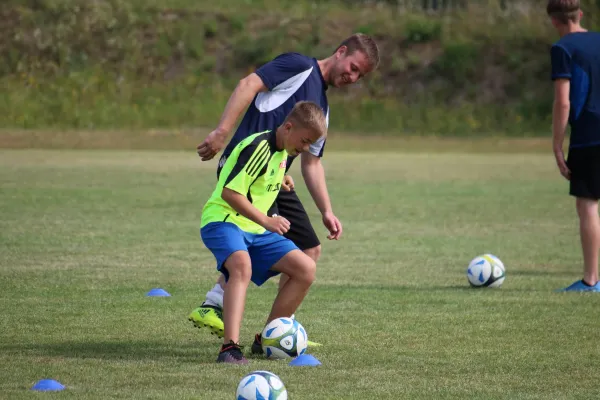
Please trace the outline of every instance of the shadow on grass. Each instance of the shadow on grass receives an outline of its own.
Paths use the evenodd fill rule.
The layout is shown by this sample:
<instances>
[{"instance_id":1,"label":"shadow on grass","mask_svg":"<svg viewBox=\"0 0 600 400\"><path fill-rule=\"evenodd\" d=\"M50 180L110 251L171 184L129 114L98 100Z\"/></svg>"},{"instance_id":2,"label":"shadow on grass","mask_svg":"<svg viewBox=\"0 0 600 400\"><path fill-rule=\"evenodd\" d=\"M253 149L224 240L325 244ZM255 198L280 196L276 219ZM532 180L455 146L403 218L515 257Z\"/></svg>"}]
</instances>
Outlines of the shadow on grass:
<instances>
[{"instance_id":1,"label":"shadow on grass","mask_svg":"<svg viewBox=\"0 0 600 400\"><path fill-rule=\"evenodd\" d=\"M335 296L342 292L352 291L352 296L357 296L357 293L364 292L373 292L371 291L405 294L417 292L422 293L448 292L463 293L477 292L484 290L492 290L506 292L544 292L544 290L521 287L511 287L505 283L500 288L492 289L483 287L479 288L470 286L465 280L465 284L461 285L440 285L422 286L400 285L393 285L393 286L365 284L366 285L347 285L323 284L316 288L315 291L320 290L320 288L327 287L327 290L332 292L327 294Z\"/></svg>"},{"instance_id":2,"label":"shadow on grass","mask_svg":"<svg viewBox=\"0 0 600 400\"><path fill-rule=\"evenodd\" d=\"M543 269L533 270L519 270L511 271L509 275L518 276L522 276L543 277L549 276L558 277L562 277L576 279L578 274L579 270L574 268L568 270L548 271Z\"/></svg>"},{"instance_id":3,"label":"shadow on grass","mask_svg":"<svg viewBox=\"0 0 600 400\"><path fill-rule=\"evenodd\" d=\"M168 359L179 362L187 362L199 364L214 364L220 347L219 342L201 342L187 343L163 341L96 341L90 339L83 341L69 341L54 343L0 344L0 352L7 354L23 355L43 357L53 357L81 359L124 360L157 360L164 361Z\"/></svg>"}]
</instances>

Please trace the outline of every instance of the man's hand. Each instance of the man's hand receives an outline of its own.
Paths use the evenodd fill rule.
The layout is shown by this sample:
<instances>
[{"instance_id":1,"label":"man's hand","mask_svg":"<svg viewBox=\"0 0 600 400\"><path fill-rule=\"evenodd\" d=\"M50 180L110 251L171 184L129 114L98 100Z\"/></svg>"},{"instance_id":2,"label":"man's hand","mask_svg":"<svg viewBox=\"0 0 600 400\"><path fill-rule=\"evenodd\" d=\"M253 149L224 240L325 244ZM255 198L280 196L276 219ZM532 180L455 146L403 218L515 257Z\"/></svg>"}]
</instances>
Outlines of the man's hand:
<instances>
[{"instance_id":1,"label":"man's hand","mask_svg":"<svg viewBox=\"0 0 600 400\"><path fill-rule=\"evenodd\" d=\"M568 167L566 163L562 149L559 149L554 151L557 165L561 174L565 179L570 180L571 174L571 172Z\"/></svg>"},{"instance_id":2,"label":"man's hand","mask_svg":"<svg viewBox=\"0 0 600 400\"><path fill-rule=\"evenodd\" d=\"M225 139L227 134L221 130L217 129L212 131L201 144L197 146L197 151L203 162L204 161L210 160L224 147Z\"/></svg>"},{"instance_id":3,"label":"man's hand","mask_svg":"<svg viewBox=\"0 0 600 400\"><path fill-rule=\"evenodd\" d=\"M289 191L294 190L294 182L291 176L289 175L285 175L282 183L282 187L285 191Z\"/></svg>"},{"instance_id":4,"label":"man's hand","mask_svg":"<svg viewBox=\"0 0 600 400\"><path fill-rule=\"evenodd\" d=\"M289 230L290 226L290 222L283 217L274 215L273 217L268 217L265 221L263 227L269 231L283 235Z\"/></svg>"},{"instance_id":5,"label":"man's hand","mask_svg":"<svg viewBox=\"0 0 600 400\"><path fill-rule=\"evenodd\" d=\"M342 233L342 225L338 218L331 212L327 212L322 215L322 219L323 223L330 233L327 237L330 240L337 240L341 237Z\"/></svg>"}]
</instances>

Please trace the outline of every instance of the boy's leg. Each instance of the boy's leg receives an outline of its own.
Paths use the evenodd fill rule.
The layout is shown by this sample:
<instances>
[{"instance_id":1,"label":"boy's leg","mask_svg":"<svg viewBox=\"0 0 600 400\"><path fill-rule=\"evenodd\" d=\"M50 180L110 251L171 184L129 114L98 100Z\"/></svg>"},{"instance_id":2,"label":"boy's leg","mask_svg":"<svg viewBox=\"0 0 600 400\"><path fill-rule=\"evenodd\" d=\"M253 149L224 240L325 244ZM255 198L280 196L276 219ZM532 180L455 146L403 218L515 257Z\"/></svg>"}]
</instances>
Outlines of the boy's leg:
<instances>
[{"instance_id":1,"label":"boy's leg","mask_svg":"<svg viewBox=\"0 0 600 400\"><path fill-rule=\"evenodd\" d=\"M598 281L598 262L600 247L600 218L598 214L598 200L583 198L576 198L576 204L577 212L579 217L580 225L580 236L583 253L584 265L584 271L583 282L589 286L594 286Z\"/></svg>"},{"instance_id":2,"label":"boy's leg","mask_svg":"<svg viewBox=\"0 0 600 400\"><path fill-rule=\"evenodd\" d=\"M244 251L237 251L230 256L225 262L223 267L229 272L229 278L224 293L223 312L224 310L224 344L228 344L232 341L239 344L239 334L244 310L247 288L250 282L252 273L250 257L248 253Z\"/></svg>"},{"instance_id":3,"label":"boy's leg","mask_svg":"<svg viewBox=\"0 0 600 400\"><path fill-rule=\"evenodd\" d=\"M279 317L290 317L301 303L315 278L316 270L315 262L298 248L292 241L280 235L268 232L257 237L249 248L249 252L252 262L252 280L258 287L271 277L284 272L290 277L279 291L275 300L268 318L268 322ZM257 334L251 349L253 353L263 353L260 341L260 334Z\"/></svg>"},{"instance_id":4,"label":"boy's leg","mask_svg":"<svg viewBox=\"0 0 600 400\"><path fill-rule=\"evenodd\" d=\"M317 263L321 253L321 245L307 214L295 191L289 191L281 190L278 195L276 202L267 215L271 216L277 214L287 219L290 223L290 229L284 236L289 239L301 250ZM207 327L211 332L211 334L216 334L219 338L223 336L224 325L222 319L223 297L223 291L225 287L225 279L221 273L215 285L206 295L205 300L200 307L193 310L188 318L196 327L200 328ZM288 278L287 274L281 274L279 284L279 290L286 284ZM309 345L316 345L318 344L309 341Z\"/></svg>"},{"instance_id":5,"label":"boy's leg","mask_svg":"<svg viewBox=\"0 0 600 400\"><path fill-rule=\"evenodd\" d=\"M217 362L237 364L247 364L248 360L244 357L239 344L239 338L245 303L247 288L252 274L250 259L248 252L243 250L232 253L223 264L221 270L228 275L228 283L225 288L223 305L224 317L224 341L217 358Z\"/></svg>"},{"instance_id":6,"label":"boy's leg","mask_svg":"<svg viewBox=\"0 0 600 400\"><path fill-rule=\"evenodd\" d=\"M271 268L274 271L286 274L288 278L285 283L280 289L273 304L271 311L266 323L268 323L277 318L284 317L288 317L296 312L297 309L304 299L315 279L316 271L316 264L311 258L301 251L294 250L288 253Z\"/></svg>"},{"instance_id":7,"label":"boy's leg","mask_svg":"<svg viewBox=\"0 0 600 400\"><path fill-rule=\"evenodd\" d=\"M307 249L301 250L308 256L316 263L320 257L321 251L321 245L318 245L318 246ZM286 274L281 274L278 286L280 291L285 284L289 278L290 277Z\"/></svg>"},{"instance_id":8,"label":"boy's leg","mask_svg":"<svg viewBox=\"0 0 600 400\"><path fill-rule=\"evenodd\" d=\"M309 217L295 191L288 191L281 190L277 198L275 211L290 222L290 229L284 236L290 240L316 263L320 257L321 253L321 247L320 242L313 228ZM279 284L279 290L283 287L288 279L288 274L281 274Z\"/></svg>"},{"instance_id":9,"label":"boy's leg","mask_svg":"<svg viewBox=\"0 0 600 400\"><path fill-rule=\"evenodd\" d=\"M203 243L213 254L216 260L218 270L230 281L224 296L224 309L228 312L227 324L224 330L225 340L216 362L243 364L248 362L242 354L239 344L239 333L244 309L246 292L251 276L251 270L250 257L248 251L248 242L246 234L233 224L221 222L204 225L200 232Z\"/></svg>"},{"instance_id":10,"label":"boy's leg","mask_svg":"<svg viewBox=\"0 0 600 400\"><path fill-rule=\"evenodd\" d=\"M279 194L276 203L277 212L290 222L290 229L284 236L289 239L301 250L317 264L321 254L321 245L318 237L302 204L295 191L286 192L282 190ZM281 273L279 283L279 290L282 289L289 279L289 274ZM320 344L312 341L308 341L309 347L320 346ZM295 318L294 313L290 317Z\"/></svg>"}]
</instances>

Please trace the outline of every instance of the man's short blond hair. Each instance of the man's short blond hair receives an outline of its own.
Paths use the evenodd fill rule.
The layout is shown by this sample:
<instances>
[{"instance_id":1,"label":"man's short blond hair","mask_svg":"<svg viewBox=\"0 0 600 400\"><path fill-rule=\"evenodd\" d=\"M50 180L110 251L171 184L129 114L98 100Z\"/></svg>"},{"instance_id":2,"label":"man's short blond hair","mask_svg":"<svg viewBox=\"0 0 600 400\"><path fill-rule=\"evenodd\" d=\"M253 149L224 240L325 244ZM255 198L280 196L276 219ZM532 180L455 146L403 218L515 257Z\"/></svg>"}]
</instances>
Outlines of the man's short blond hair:
<instances>
[{"instance_id":1,"label":"man's short blond hair","mask_svg":"<svg viewBox=\"0 0 600 400\"><path fill-rule=\"evenodd\" d=\"M380 58L379 57L379 49L374 39L366 34L360 33L356 33L346 39L336 48L336 52L342 46L347 46L347 54L350 55L357 51L362 52L366 57L370 65L372 70L374 70L378 67Z\"/></svg>"},{"instance_id":2,"label":"man's short blond hair","mask_svg":"<svg viewBox=\"0 0 600 400\"><path fill-rule=\"evenodd\" d=\"M570 21L575 23L579 22L580 14L580 0L549 0L547 4L547 12L549 16L556 19L564 24L568 24Z\"/></svg>"},{"instance_id":3,"label":"man's short blond hair","mask_svg":"<svg viewBox=\"0 0 600 400\"><path fill-rule=\"evenodd\" d=\"M326 118L321 107L314 102L306 101L301 101L296 103L284 122L292 122L293 125L318 133L320 137L327 135L327 125Z\"/></svg>"}]
</instances>

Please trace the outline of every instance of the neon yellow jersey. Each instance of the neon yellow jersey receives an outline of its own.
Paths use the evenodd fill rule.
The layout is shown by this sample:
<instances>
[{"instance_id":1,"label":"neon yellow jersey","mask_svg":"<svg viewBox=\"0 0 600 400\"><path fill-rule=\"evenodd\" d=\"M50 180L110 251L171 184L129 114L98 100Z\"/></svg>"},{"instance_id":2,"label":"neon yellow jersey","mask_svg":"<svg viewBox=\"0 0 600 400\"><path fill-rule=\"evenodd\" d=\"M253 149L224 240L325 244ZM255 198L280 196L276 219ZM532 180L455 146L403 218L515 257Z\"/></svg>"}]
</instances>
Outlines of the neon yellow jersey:
<instances>
[{"instance_id":1,"label":"neon yellow jersey","mask_svg":"<svg viewBox=\"0 0 600 400\"><path fill-rule=\"evenodd\" d=\"M265 232L265 228L237 213L221 196L224 187L246 196L253 206L266 215L278 195L285 173L288 154L285 150L277 150L276 145L276 135L274 131L265 131L250 136L239 142L226 160L221 170L216 188L203 208L202 214L201 227L213 222L231 222L247 233L260 234Z\"/></svg>"}]
</instances>

